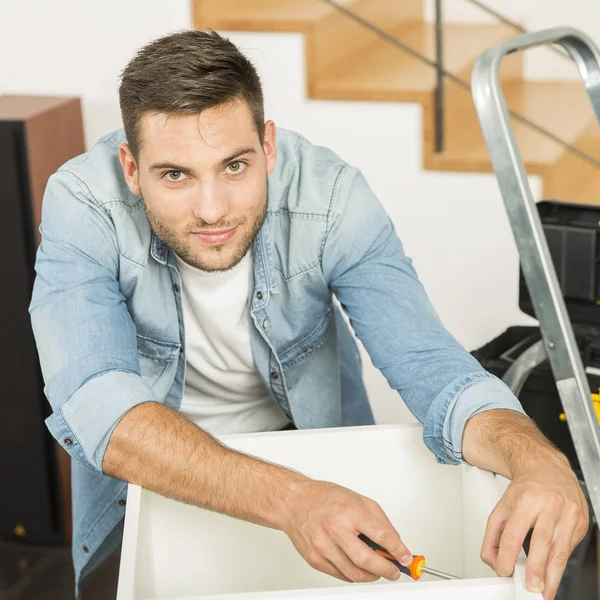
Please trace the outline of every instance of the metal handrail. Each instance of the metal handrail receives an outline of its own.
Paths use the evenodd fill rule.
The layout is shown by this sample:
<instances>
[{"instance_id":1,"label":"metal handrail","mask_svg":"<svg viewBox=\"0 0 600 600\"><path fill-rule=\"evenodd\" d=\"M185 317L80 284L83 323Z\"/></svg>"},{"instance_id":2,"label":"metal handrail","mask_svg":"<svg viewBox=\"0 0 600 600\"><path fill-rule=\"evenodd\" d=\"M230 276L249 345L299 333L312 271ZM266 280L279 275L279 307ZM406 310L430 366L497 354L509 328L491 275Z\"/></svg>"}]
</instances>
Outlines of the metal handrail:
<instances>
[{"instance_id":1,"label":"metal handrail","mask_svg":"<svg viewBox=\"0 0 600 600\"><path fill-rule=\"evenodd\" d=\"M498 21L512 28L521 33L527 33L527 30L521 25L495 10L485 4L479 0L465 0L468 2L477 7L488 14L493 17Z\"/></svg>"},{"instance_id":2,"label":"metal handrail","mask_svg":"<svg viewBox=\"0 0 600 600\"><path fill-rule=\"evenodd\" d=\"M465 0L483 11L493 17L498 21L514 29L518 32L522 34L528 33L528 30L518 23L510 19L501 13L490 7L480 0ZM553 46L547 47L552 51L564 58L571 60L568 54L561 47Z\"/></svg>"},{"instance_id":3,"label":"metal handrail","mask_svg":"<svg viewBox=\"0 0 600 600\"><path fill-rule=\"evenodd\" d=\"M431 60L402 42L391 34L371 23L353 11L344 6L339 4L334 0L320 0L323 2L332 6L340 12L345 14L366 28L372 31L381 37L400 48L407 53L433 67L437 67L436 61ZM443 75L450 76L451 74L445 71Z\"/></svg>"},{"instance_id":4,"label":"metal handrail","mask_svg":"<svg viewBox=\"0 0 600 600\"><path fill-rule=\"evenodd\" d=\"M338 4L336 0L321 0L360 24L388 42L422 62L436 69L437 77L436 92L435 96L436 100L435 112L436 152L443 151L444 132L443 127L444 100L443 87L443 80L448 79L470 92L471 88L470 84L462 78L447 70L439 56L433 61L397 38L393 35L370 22L345 6ZM515 119L562 146L567 150L595 167L600 168L600 160L585 152L510 108L508 113ZM443 45L441 38L441 0L436 0L436 37L440 36L440 41L436 40L436 53L441 52ZM522 28L489 8L488 13L500 15L500 20L512 26ZM481 7L486 6L477 0L466 0Z\"/></svg>"},{"instance_id":5,"label":"metal handrail","mask_svg":"<svg viewBox=\"0 0 600 600\"><path fill-rule=\"evenodd\" d=\"M436 59L436 86L434 103L435 107L435 152L439 153L443 152L444 146L444 133L445 129L444 118L444 86L445 82L444 73L443 28L442 0L435 0L435 37Z\"/></svg>"}]
</instances>

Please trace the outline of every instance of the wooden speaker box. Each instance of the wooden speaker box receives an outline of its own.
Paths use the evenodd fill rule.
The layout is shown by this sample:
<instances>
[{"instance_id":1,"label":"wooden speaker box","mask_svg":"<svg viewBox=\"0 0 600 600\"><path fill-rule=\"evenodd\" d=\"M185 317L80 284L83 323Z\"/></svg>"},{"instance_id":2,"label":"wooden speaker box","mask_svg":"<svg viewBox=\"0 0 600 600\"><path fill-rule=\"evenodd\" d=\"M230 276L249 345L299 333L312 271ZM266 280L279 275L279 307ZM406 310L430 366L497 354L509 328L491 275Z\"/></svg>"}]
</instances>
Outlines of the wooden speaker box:
<instances>
[{"instance_id":1,"label":"wooden speaker box","mask_svg":"<svg viewBox=\"0 0 600 600\"><path fill-rule=\"evenodd\" d=\"M39 232L42 199L48 178L66 161L85 151L80 100L76 98L4 95L0 100L0 283L0 538L13 538L17 536L36 543L66 542L70 537L70 458L53 440L43 423L50 409L43 393L43 382L28 312L34 278L35 253L40 239Z\"/></svg>"}]
</instances>

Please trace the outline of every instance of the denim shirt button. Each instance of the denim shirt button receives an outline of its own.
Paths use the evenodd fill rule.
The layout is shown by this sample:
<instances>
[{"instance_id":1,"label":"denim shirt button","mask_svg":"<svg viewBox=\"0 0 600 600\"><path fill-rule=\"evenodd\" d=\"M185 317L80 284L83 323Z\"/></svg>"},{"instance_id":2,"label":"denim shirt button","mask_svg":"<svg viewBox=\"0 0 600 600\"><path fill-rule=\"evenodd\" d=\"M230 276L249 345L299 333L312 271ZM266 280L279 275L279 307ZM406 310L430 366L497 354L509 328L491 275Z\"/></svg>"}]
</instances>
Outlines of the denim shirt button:
<instances>
[{"instance_id":1,"label":"denim shirt button","mask_svg":"<svg viewBox=\"0 0 600 600\"><path fill-rule=\"evenodd\" d=\"M258 291L256 295L256 296L258 300L262 300L263 298L263 293L260 291Z\"/></svg>"},{"instance_id":2,"label":"denim shirt button","mask_svg":"<svg viewBox=\"0 0 600 600\"><path fill-rule=\"evenodd\" d=\"M84 553L88 553L89 551L88 547L84 545L82 548L82 549Z\"/></svg>"},{"instance_id":3,"label":"denim shirt button","mask_svg":"<svg viewBox=\"0 0 600 600\"><path fill-rule=\"evenodd\" d=\"M124 499L120 499L118 502L119 506L124 507L126 506L126 500Z\"/></svg>"},{"instance_id":4,"label":"denim shirt button","mask_svg":"<svg viewBox=\"0 0 600 600\"><path fill-rule=\"evenodd\" d=\"M173 284L173 289L176 293L180 292L180 288L178 284L176 283Z\"/></svg>"},{"instance_id":5,"label":"denim shirt button","mask_svg":"<svg viewBox=\"0 0 600 600\"><path fill-rule=\"evenodd\" d=\"M311 353L313 351L313 347L312 346L308 346L310 347L306 348L305 353Z\"/></svg>"},{"instance_id":6,"label":"denim shirt button","mask_svg":"<svg viewBox=\"0 0 600 600\"><path fill-rule=\"evenodd\" d=\"M67 438L64 440L64 444L69 447L71 447L73 444L73 440L71 438Z\"/></svg>"},{"instance_id":7,"label":"denim shirt button","mask_svg":"<svg viewBox=\"0 0 600 600\"><path fill-rule=\"evenodd\" d=\"M275 371L271 373L271 375L272 379L277 380L279 378L279 374Z\"/></svg>"},{"instance_id":8,"label":"denim shirt button","mask_svg":"<svg viewBox=\"0 0 600 600\"><path fill-rule=\"evenodd\" d=\"M262 324L263 329L267 329L269 325L269 321L266 319L265 319Z\"/></svg>"}]
</instances>

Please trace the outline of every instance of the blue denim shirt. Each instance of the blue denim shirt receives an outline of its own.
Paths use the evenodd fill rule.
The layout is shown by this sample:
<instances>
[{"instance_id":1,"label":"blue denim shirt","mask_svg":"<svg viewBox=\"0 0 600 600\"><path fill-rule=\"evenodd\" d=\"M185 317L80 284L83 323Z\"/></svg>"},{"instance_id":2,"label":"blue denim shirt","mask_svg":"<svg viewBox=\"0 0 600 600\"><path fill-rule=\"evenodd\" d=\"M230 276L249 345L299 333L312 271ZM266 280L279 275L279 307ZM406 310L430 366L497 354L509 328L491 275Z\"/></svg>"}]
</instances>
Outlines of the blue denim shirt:
<instances>
[{"instance_id":1,"label":"blue denim shirt","mask_svg":"<svg viewBox=\"0 0 600 600\"><path fill-rule=\"evenodd\" d=\"M314 146L299 134L278 129L276 170L268 177L268 213L254 244L254 287L250 304L252 349L257 370L274 399L301 429L374 423L362 378L359 351L333 300L336 296L373 361L423 425L424 442L441 462L459 463L464 425L471 416L491 408L523 409L506 386L484 370L441 324L386 213L361 174L328 149ZM179 272L173 255L150 228L141 198L132 194L125 183L118 155L118 145L126 140L122 129L104 137L88 152L68 162L51 177L45 193L34 289L30 311L48 398L53 411L46 426L73 459L73 557L78 584L120 542L127 484L102 474L102 460L112 432L122 416L139 403L155 401L178 410L183 392L186 366Z\"/></svg>"}]
</instances>

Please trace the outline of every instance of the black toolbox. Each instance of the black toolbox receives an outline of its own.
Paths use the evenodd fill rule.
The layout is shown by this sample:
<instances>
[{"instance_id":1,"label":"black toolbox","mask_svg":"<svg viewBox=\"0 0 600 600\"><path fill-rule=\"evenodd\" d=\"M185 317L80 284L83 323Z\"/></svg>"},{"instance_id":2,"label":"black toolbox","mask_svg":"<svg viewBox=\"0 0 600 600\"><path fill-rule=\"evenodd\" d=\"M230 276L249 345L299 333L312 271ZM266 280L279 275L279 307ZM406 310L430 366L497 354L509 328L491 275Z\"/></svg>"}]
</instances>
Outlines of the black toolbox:
<instances>
[{"instance_id":1,"label":"black toolbox","mask_svg":"<svg viewBox=\"0 0 600 600\"><path fill-rule=\"evenodd\" d=\"M600 207L547 200L537 204L540 217L586 371L594 401L599 403L600 377ZM579 470L579 465L550 366L547 359L530 374L519 396L524 409L551 441L566 454L575 470ZM538 327L511 327L502 334L472 353L488 371L501 378L521 353L542 338ZM521 270L519 290L519 306L526 313L535 317L531 298Z\"/></svg>"}]
</instances>

